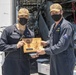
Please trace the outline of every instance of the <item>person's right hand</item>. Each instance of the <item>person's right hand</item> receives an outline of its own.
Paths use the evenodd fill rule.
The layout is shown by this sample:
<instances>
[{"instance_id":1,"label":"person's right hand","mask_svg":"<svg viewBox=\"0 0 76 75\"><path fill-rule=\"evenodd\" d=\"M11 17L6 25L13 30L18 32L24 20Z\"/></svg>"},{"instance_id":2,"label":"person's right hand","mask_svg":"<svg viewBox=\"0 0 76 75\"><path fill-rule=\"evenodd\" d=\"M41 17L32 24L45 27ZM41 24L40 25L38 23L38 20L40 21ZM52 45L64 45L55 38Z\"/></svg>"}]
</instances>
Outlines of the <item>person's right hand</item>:
<instances>
[{"instance_id":1,"label":"person's right hand","mask_svg":"<svg viewBox=\"0 0 76 75\"><path fill-rule=\"evenodd\" d=\"M18 48L22 47L25 43L23 40L21 42L20 40L17 44L17 48Z\"/></svg>"},{"instance_id":2,"label":"person's right hand","mask_svg":"<svg viewBox=\"0 0 76 75\"><path fill-rule=\"evenodd\" d=\"M46 41L41 41L41 45L44 47L48 45Z\"/></svg>"}]
</instances>

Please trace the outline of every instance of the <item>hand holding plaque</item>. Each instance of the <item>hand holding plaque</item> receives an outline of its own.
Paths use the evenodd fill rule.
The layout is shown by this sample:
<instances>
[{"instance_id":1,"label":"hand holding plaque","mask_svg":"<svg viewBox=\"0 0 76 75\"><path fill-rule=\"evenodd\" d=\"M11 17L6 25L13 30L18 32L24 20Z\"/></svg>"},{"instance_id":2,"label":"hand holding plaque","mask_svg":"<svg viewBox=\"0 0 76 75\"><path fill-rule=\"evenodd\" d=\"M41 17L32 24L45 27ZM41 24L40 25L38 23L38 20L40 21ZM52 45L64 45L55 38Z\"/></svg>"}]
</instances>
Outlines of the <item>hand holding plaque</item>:
<instances>
[{"instance_id":1,"label":"hand holding plaque","mask_svg":"<svg viewBox=\"0 0 76 75\"><path fill-rule=\"evenodd\" d=\"M42 49L43 47L41 45L41 38L27 38L23 39L25 41L25 45L23 47L24 53L35 52L38 50Z\"/></svg>"}]
</instances>

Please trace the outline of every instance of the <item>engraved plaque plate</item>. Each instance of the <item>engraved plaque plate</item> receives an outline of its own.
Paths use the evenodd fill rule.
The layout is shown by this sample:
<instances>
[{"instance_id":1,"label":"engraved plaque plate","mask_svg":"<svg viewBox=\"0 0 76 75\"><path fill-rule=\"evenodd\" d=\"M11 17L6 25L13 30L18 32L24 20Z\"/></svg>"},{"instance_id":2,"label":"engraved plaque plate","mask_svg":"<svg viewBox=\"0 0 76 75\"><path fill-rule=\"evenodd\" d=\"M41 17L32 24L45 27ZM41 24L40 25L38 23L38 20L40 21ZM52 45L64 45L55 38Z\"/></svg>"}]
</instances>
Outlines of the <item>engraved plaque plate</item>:
<instances>
[{"instance_id":1,"label":"engraved plaque plate","mask_svg":"<svg viewBox=\"0 0 76 75\"><path fill-rule=\"evenodd\" d=\"M35 52L37 51L35 50L38 50L44 47L41 46L41 38L26 38L22 40L26 41L25 42L25 45L23 47L24 53Z\"/></svg>"}]
</instances>

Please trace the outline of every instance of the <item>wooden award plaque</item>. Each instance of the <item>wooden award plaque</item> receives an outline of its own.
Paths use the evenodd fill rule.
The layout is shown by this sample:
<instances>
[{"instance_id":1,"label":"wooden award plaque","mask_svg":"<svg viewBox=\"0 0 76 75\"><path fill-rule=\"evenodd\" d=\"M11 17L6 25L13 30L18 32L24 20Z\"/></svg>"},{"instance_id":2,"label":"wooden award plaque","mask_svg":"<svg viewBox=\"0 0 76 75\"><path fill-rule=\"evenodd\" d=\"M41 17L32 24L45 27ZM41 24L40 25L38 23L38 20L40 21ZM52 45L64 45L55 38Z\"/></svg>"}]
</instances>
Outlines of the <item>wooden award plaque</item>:
<instances>
[{"instance_id":1,"label":"wooden award plaque","mask_svg":"<svg viewBox=\"0 0 76 75\"><path fill-rule=\"evenodd\" d=\"M40 49L44 47L41 46L41 38L26 38L22 40L26 41L25 42L25 45L23 47L24 53L35 52Z\"/></svg>"}]
</instances>

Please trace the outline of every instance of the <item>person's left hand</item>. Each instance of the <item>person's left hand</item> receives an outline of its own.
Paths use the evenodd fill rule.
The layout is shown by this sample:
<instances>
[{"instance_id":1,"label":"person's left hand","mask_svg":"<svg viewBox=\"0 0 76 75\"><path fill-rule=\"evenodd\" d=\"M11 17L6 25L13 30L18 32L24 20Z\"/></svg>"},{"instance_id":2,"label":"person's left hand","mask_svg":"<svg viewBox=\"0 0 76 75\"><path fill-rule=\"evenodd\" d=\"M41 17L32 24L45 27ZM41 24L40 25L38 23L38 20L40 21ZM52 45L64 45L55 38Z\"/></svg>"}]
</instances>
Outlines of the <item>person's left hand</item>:
<instances>
[{"instance_id":1,"label":"person's left hand","mask_svg":"<svg viewBox=\"0 0 76 75\"><path fill-rule=\"evenodd\" d=\"M39 55L43 55L46 54L45 50L43 49L41 50L37 50L37 54Z\"/></svg>"}]
</instances>

